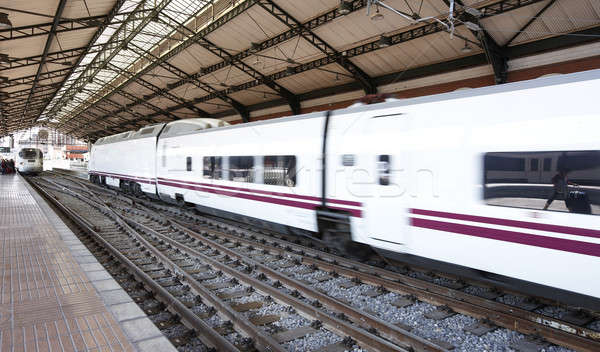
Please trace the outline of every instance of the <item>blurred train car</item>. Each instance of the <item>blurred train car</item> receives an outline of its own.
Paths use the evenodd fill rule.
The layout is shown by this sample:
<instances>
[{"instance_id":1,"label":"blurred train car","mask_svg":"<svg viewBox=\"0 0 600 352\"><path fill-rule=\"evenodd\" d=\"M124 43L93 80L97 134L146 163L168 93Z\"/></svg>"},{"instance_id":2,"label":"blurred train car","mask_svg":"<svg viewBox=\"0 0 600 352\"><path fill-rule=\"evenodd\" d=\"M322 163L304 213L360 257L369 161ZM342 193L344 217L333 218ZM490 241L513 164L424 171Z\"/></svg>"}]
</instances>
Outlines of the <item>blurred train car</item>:
<instances>
[{"instance_id":1,"label":"blurred train car","mask_svg":"<svg viewBox=\"0 0 600 352\"><path fill-rule=\"evenodd\" d=\"M15 167L19 173L26 174L37 174L43 171L43 153L40 149L34 148L22 148L16 154Z\"/></svg>"},{"instance_id":2,"label":"blurred train car","mask_svg":"<svg viewBox=\"0 0 600 352\"><path fill-rule=\"evenodd\" d=\"M195 127L195 122L183 120L150 127L148 142L134 149L133 144L145 128L101 139L92 148L90 179L114 186L142 183L144 192L170 202L193 205L202 211L292 233L308 234L333 245L344 244L351 250L358 243L431 267L460 269L486 278L499 286L516 284L519 288L583 306L600 302L600 281L589 278L600 277L600 201L600 142L597 137L600 110L593 96L600 88L600 70L371 105L356 105L346 109L215 128ZM586 197L591 214L573 213L565 204L575 186ZM562 196L555 194L560 182L564 185Z\"/></svg>"}]
</instances>

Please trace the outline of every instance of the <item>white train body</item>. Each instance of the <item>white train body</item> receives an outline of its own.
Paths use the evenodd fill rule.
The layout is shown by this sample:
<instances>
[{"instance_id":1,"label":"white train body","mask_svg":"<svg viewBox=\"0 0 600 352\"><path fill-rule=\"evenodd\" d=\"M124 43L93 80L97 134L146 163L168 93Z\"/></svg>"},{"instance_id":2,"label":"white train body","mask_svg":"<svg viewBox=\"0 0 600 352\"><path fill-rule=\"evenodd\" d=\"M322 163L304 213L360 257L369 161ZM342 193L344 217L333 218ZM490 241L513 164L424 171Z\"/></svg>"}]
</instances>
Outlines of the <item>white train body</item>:
<instances>
[{"instance_id":1,"label":"white train body","mask_svg":"<svg viewBox=\"0 0 600 352\"><path fill-rule=\"evenodd\" d=\"M600 109L594 98L600 87L600 70L386 103L354 107L330 113L318 113L211 129L182 128L179 133L159 132L134 148L130 141L99 143L92 148L90 175L113 174L115 179L105 182L117 187L120 180L152 180L142 190L165 200L192 203L207 212L237 216L294 230L323 231L316 209L322 205L323 179L323 145L325 136L325 173L326 207L320 210L341 214L348 222L353 240L378 248L510 277L595 298L600 298L600 280L589 279L600 277L600 184L600 143L597 132L600 128ZM593 215L572 213L567 210L562 199L555 199L546 212L543 207L553 191L552 178L560 168L569 169L569 177L588 195ZM185 126L184 120L166 124Z\"/></svg>"},{"instance_id":2,"label":"white train body","mask_svg":"<svg viewBox=\"0 0 600 352\"><path fill-rule=\"evenodd\" d=\"M21 148L17 154L16 152L15 167L18 172L25 174L35 174L39 173L43 171L43 153L40 149L34 148Z\"/></svg>"}]
</instances>

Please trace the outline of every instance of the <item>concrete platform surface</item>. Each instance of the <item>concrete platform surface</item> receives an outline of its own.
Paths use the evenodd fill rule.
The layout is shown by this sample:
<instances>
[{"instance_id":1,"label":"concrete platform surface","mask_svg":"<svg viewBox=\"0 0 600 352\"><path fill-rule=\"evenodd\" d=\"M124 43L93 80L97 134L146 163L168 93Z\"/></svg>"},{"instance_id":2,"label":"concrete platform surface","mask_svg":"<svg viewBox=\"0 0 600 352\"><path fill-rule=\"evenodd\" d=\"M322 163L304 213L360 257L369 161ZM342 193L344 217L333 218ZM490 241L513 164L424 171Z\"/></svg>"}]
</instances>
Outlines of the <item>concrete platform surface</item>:
<instances>
[{"instance_id":1,"label":"concrete platform surface","mask_svg":"<svg viewBox=\"0 0 600 352\"><path fill-rule=\"evenodd\" d=\"M160 351L177 351L143 312L120 287L48 205L26 182L20 175L0 175L0 351L156 351L158 345Z\"/></svg>"}]
</instances>

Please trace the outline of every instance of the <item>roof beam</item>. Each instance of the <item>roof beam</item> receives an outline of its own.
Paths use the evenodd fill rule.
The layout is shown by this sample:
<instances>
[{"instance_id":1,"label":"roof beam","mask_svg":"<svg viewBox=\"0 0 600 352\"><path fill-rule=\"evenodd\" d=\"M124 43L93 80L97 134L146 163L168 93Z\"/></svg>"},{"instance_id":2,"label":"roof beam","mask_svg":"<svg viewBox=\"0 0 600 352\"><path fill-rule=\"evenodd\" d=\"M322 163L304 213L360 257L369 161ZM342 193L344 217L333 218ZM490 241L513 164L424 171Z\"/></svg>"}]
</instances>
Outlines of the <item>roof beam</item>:
<instances>
[{"instance_id":1,"label":"roof beam","mask_svg":"<svg viewBox=\"0 0 600 352\"><path fill-rule=\"evenodd\" d=\"M100 15L96 16L72 19L65 19L55 18L53 22L49 23L44 23L25 26L15 27L0 30L0 42L44 35L48 35L51 33L60 33L77 30L92 28L100 26L108 17L108 15ZM114 24L122 23L120 21L115 21Z\"/></svg>"},{"instance_id":2,"label":"roof beam","mask_svg":"<svg viewBox=\"0 0 600 352\"><path fill-rule=\"evenodd\" d=\"M37 86L40 75L44 67L49 49L56 35L57 28L59 24L61 16L66 4L67 0L60 0L55 15L54 21L51 28L47 38L41 59L37 71L35 78L31 87L31 90L27 100L25 108L22 118L24 118L26 113L32 96Z\"/></svg>"},{"instance_id":3,"label":"roof beam","mask_svg":"<svg viewBox=\"0 0 600 352\"><path fill-rule=\"evenodd\" d=\"M508 71L508 57L505 48L498 45L496 42L486 30L478 18L467 12L461 12L459 18L465 22L470 22L479 26L481 30L474 30L470 28L469 29L474 36L479 40L489 62L493 68L496 84L506 83ZM460 0L455 0L455 3L463 7L466 5ZM449 7L450 5L449 0L443 0Z\"/></svg>"},{"instance_id":4,"label":"roof beam","mask_svg":"<svg viewBox=\"0 0 600 352\"><path fill-rule=\"evenodd\" d=\"M31 75L29 76L20 77L8 80L8 82L4 83L0 83L0 88L8 88L26 84L33 84L34 81L36 81L36 75ZM48 71L40 74L37 80L39 82L48 79L52 79L64 76L69 73L70 69L68 68L61 69L52 71Z\"/></svg>"},{"instance_id":5,"label":"roof beam","mask_svg":"<svg viewBox=\"0 0 600 352\"><path fill-rule=\"evenodd\" d=\"M359 67L341 55L338 51L307 28L299 21L293 17L271 0L258 0L257 4L291 29L298 29L299 35L326 55L335 57L337 63L349 72L361 85L366 94L373 94L377 93L377 88L372 79Z\"/></svg>"},{"instance_id":6,"label":"roof beam","mask_svg":"<svg viewBox=\"0 0 600 352\"><path fill-rule=\"evenodd\" d=\"M523 32L535 21L550 7L557 1L555 0L550 0L539 12L534 16L518 31L510 38L504 46L506 47L508 46Z\"/></svg>"},{"instance_id":7,"label":"roof beam","mask_svg":"<svg viewBox=\"0 0 600 352\"><path fill-rule=\"evenodd\" d=\"M101 51L95 56L93 60L70 86L60 99L55 103L47 114L54 117L60 109L65 105L66 100L80 92L87 84L93 80L100 70L104 69L119 51L128 43L158 14L166 7L171 0L163 0L157 3L146 1L141 1L133 12L128 15L125 23L118 28L112 35L109 41L103 45Z\"/></svg>"},{"instance_id":8,"label":"roof beam","mask_svg":"<svg viewBox=\"0 0 600 352\"><path fill-rule=\"evenodd\" d=\"M194 38L199 38L205 36L219 28L242 13L254 4L254 0L243 0L232 4L232 8L220 17L214 19L203 28L192 36L188 38L166 53L160 56L160 58L151 62L142 69L138 71L131 77L119 85L118 89L122 89L142 76L146 74L171 58L180 53L196 42ZM92 107L101 100L109 97L113 94L117 94L114 90L86 106L81 106L75 114L66 121L76 117L80 113L88 108Z\"/></svg>"},{"instance_id":9,"label":"roof beam","mask_svg":"<svg viewBox=\"0 0 600 352\"><path fill-rule=\"evenodd\" d=\"M151 99L160 96L164 96L168 99L176 103L183 104L189 109L197 113L201 116L207 118L211 118L211 115L207 112L195 106L188 101L173 94L169 93L168 89L163 89L147 81L140 77L140 78L134 82L137 83L150 90L155 93L146 99ZM149 52L130 42L129 49L137 52L140 57L149 56L151 60L157 60L158 58ZM131 78L134 74L127 71L123 71L125 75ZM180 70L173 66L174 69L176 69L184 74L187 74Z\"/></svg>"},{"instance_id":10,"label":"roof beam","mask_svg":"<svg viewBox=\"0 0 600 352\"><path fill-rule=\"evenodd\" d=\"M391 36L392 46L442 31L446 31L446 27L437 22L433 22L424 24L396 34ZM484 18L489 17L526 6L542 0L505 0L504 2L496 3L478 8L484 13ZM287 70L280 71L267 76L267 79L276 80L327 65L336 62L334 57L330 56L326 56L300 65L296 67L296 71L292 73ZM364 43L355 47L345 50L344 54L349 58L361 55L381 49L378 44L378 40ZM235 86L229 87L221 92L230 93L245 90L259 85L258 81L251 81ZM211 93L209 95L194 99L194 103L202 103L219 97Z\"/></svg>"},{"instance_id":11,"label":"roof beam","mask_svg":"<svg viewBox=\"0 0 600 352\"><path fill-rule=\"evenodd\" d=\"M106 19L104 23L99 26L94 35L88 43L87 47L84 53L80 55L76 62L70 69L70 71L65 79L62 80L59 86L51 100L47 103L42 112L42 113L46 111L49 105L53 102L57 95L62 89L69 78L75 71L82 61L87 54L91 53L91 49L95 46L94 44L115 17L119 10L126 0L117 0L108 14ZM108 42L103 44L102 47L109 44L108 43L112 40L112 36ZM35 120L39 119L39 115Z\"/></svg>"},{"instance_id":12,"label":"roof beam","mask_svg":"<svg viewBox=\"0 0 600 352\"><path fill-rule=\"evenodd\" d=\"M174 65L167 62L162 65L170 72L176 74L181 79L187 79L197 87L209 93L219 92L209 85L202 82L196 78L192 78L190 74L181 70ZM244 105L226 94L222 93L217 93L220 99L229 104L239 113L242 118L242 121L247 122L250 120L250 114ZM204 38L199 38L196 43L204 47L215 55L222 57L221 55L225 55L231 57L226 51L214 45ZM180 33L186 31L193 36L195 34L189 28L171 18L170 16L164 15L170 21L165 21L161 19L164 23L172 27ZM276 85L285 91L282 96L289 92L289 96L293 96L293 94L284 88ZM239 68L244 72L249 73L242 68ZM176 24L175 26L168 22L172 22Z\"/></svg>"},{"instance_id":13,"label":"roof beam","mask_svg":"<svg viewBox=\"0 0 600 352\"><path fill-rule=\"evenodd\" d=\"M252 48L247 49L239 53L232 55L232 59L224 60L216 64L203 68L198 72L189 76L189 78L185 79L169 84L164 90L168 91L193 82L203 76L211 73L228 66L233 61L240 61L250 56L257 51L261 51L293 38L299 34L299 28L296 27L258 44L258 49ZM178 46L169 52L154 61L140 72L137 73L121 86L126 85L157 67L161 63L166 61L194 43L193 38L207 35L237 16L245 11L253 5L254 0L246 0L238 3L236 8L233 9L224 16L217 19L204 29L193 36L186 39ZM302 24L304 28L311 30L323 25L343 16L338 13L338 7L334 8ZM366 7L368 0L354 0L350 2L352 12L360 10ZM245 114L240 113L240 106L236 111L243 117ZM299 109L299 104L294 105Z\"/></svg>"},{"instance_id":14,"label":"roof beam","mask_svg":"<svg viewBox=\"0 0 600 352\"><path fill-rule=\"evenodd\" d=\"M73 63L69 63L67 64L59 62L73 58L78 57L84 53L87 47L79 47L81 48L68 49L50 53L47 54L46 58L46 62L51 63L62 64L68 66L73 66ZM10 70L33 65L40 64L43 54L33 56L21 58L12 58L6 63L0 63L0 72L3 71Z\"/></svg>"}]
</instances>

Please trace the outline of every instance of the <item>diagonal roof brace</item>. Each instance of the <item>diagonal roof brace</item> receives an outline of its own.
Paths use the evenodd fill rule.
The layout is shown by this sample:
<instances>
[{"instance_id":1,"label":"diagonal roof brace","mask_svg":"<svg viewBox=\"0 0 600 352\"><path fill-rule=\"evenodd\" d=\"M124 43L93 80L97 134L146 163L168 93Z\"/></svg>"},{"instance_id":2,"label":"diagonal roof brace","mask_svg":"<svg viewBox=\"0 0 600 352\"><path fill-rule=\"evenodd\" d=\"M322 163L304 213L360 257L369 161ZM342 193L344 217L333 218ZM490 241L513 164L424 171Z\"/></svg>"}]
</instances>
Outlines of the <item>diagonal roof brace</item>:
<instances>
[{"instance_id":1,"label":"diagonal roof brace","mask_svg":"<svg viewBox=\"0 0 600 352\"><path fill-rule=\"evenodd\" d=\"M373 94L377 93L377 88L372 78L359 67L346 58L334 48L310 30L305 27L304 24L293 17L271 0L257 0L257 4L291 29L299 28L299 35L310 43L322 52L329 56L334 56L338 64L346 69L361 85L366 94Z\"/></svg>"}]
</instances>

